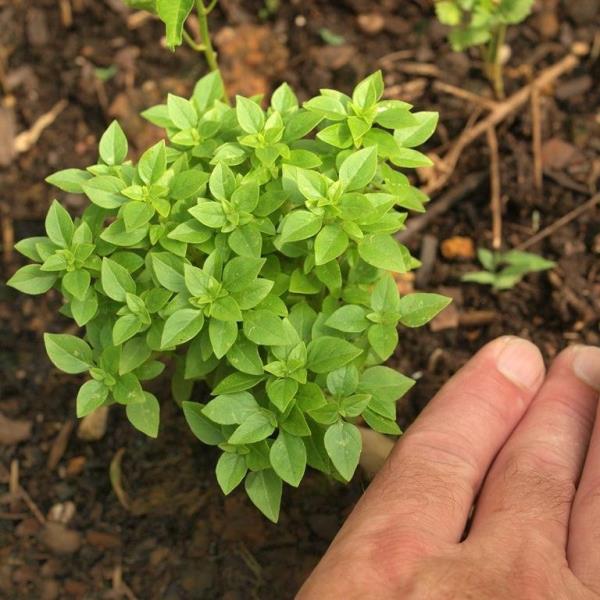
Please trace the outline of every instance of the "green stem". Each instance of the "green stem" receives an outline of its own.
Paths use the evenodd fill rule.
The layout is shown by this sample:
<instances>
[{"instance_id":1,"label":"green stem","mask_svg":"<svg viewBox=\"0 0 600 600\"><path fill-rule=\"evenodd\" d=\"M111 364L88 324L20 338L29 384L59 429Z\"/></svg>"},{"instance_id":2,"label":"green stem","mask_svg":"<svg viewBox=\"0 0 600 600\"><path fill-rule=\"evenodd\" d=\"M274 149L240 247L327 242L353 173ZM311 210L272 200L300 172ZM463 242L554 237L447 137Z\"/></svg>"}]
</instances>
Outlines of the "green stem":
<instances>
[{"instance_id":1,"label":"green stem","mask_svg":"<svg viewBox=\"0 0 600 600\"><path fill-rule=\"evenodd\" d=\"M183 39L189 47L198 52L205 52L206 49L204 44L201 44L195 41L185 29L182 31Z\"/></svg>"},{"instance_id":2,"label":"green stem","mask_svg":"<svg viewBox=\"0 0 600 600\"><path fill-rule=\"evenodd\" d=\"M498 99L503 99L505 95L502 67L502 60L501 51L505 41L507 25L501 23L492 34L492 38L489 44L485 58L486 68L486 73L492 84L496 95Z\"/></svg>"},{"instance_id":3,"label":"green stem","mask_svg":"<svg viewBox=\"0 0 600 600\"><path fill-rule=\"evenodd\" d=\"M212 44L208 24L208 14L213 10L217 3L217 0L212 0L208 6L205 6L203 0L196 0L196 7L199 23L201 43L202 43L204 55L210 70L214 72L219 70L216 53ZM229 98L225 95L224 99L227 104L230 105Z\"/></svg>"}]
</instances>

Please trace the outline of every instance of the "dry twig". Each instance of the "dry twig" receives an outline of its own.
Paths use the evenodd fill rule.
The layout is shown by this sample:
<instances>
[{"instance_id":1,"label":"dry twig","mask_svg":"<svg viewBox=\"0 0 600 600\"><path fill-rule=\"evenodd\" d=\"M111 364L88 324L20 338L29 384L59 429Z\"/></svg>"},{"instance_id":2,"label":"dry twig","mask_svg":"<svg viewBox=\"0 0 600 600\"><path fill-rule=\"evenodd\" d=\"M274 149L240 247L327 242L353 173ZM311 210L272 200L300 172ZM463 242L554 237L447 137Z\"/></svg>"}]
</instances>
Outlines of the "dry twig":
<instances>
[{"instance_id":1,"label":"dry twig","mask_svg":"<svg viewBox=\"0 0 600 600\"><path fill-rule=\"evenodd\" d=\"M597 206L600 202L600 193L595 195L585 203L577 207L556 221L516 247L517 250L525 250L551 235L561 228L579 217L587 211Z\"/></svg>"},{"instance_id":2,"label":"dry twig","mask_svg":"<svg viewBox=\"0 0 600 600\"><path fill-rule=\"evenodd\" d=\"M64 98L54 105L51 110L39 117L34 123L31 128L17 135L14 139L14 149L16 153L23 153L29 150L39 139L44 130L52 124L60 114L67 106L68 102Z\"/></svg>"},{"instance_id":3,"label":"dry twig","mask_svg":"<svg viewBox=\"0 0 600 600\"><path fill-rule=\"evenodd\" d=\"M502 245L502 208L501 195L500 164L498 142L495 129L491 126L486 133L490 154L490 198L492 217L492 246L495 250L499 250Z\"/></svg>"},{"instance_id":4,"label":"dry twig","mask_svg":"<svg viewBox=\"0 0 600 600\"><path fill-rule=\"evenodd\" d=\"M541 112L540 106L541 100L539 87L534 86L531 95L532 140L532 147L534 170L534 181L535 189L541 194L543 187L542 141L542 135Z\"/></svg>"},{"instance_id":5,"label":"dry twig","mask_svg":"<svg viewBox=\"0 0 600 600\"><path fill-rule=\"evenodd\" d=\"M570 54L554 65L546 69L530 84L524 87L507 99L499 103L489 116L479 122L471 128L465 130L457 140L454 145L447 153L443 160L446 168L439 177L424 188L425 193L430 194L440 190L446 185L455 169L458 161L465 148L482 135L487 132L490 127L496 127L517 110L529 99L534 88L544 88L552 83L561 76L570 71L578 65L580 60L579 54Z\"/></svg>"},{"instance_id":6,"label":"dry twig","mask_svg":"<svg viewBox=\"0 0 600 600\"><path fill-rule=\"evenodd\" d=\"M482 107L489 110L494 110L499 104L497 101L487 98L442 81L436 81L433 85L433 89L438 92L445 93L459 98Z\"/></svg>"}]
</instances>

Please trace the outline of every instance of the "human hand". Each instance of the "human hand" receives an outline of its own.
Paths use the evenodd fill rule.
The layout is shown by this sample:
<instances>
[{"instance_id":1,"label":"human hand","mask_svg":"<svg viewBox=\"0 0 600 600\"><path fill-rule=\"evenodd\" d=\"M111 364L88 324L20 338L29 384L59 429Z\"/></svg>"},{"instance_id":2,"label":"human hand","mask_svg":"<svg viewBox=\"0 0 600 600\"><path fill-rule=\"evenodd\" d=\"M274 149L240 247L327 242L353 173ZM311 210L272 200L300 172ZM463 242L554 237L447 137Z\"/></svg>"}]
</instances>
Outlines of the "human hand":
<instances>
[{"instance_id":1,"label":"human hand","mask_svg":"<svg viewBox=\"0 0 600 600\"><path fill-rule=\"evenodd\" d=\"M600 387L600 348L571 347L558 355L546 376L540 352L529 341L506 336L487 345L443 387L400 441L297 596L298 600L365 599L451 600L456 599L499 600L600 600L600 413L596 416ZM474 503L475 511L467 534L465 529Z\"/></svg>"}]
</instances>

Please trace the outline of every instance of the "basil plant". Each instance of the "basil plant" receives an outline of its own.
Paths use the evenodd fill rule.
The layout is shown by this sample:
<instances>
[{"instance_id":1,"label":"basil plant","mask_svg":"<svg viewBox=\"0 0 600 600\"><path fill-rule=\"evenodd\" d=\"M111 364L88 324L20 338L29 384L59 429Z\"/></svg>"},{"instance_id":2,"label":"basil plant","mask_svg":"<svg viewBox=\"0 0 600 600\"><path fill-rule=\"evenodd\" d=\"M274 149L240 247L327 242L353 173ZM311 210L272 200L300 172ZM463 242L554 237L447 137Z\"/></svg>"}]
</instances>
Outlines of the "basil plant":
<instances>
[{"instance_id":1,"label":"basil plant","mask_svg":"<svg viewBox=\"0 0 600 600\"><path fill-rule=\"evenodd\" d=\"M301 105L287 83L277 89L266 112L257 98L238 97L234 108L227 105L221 76L216 71L199 80L190 100L170 94L166 103L146 110L145 119L165 129L166 138L145 151L136 164L128 159L128 139L114 121L100 139L98 163L83 170L66 168L46 180L66 193L86 195L91 204L74 220L58 201L52 203L45 221L46 236L21 240L15 248L33 262L17 271L8 284L27 294L41 294L54 287L65 298L61 312L82 328L81 336L47 332L44 342L51 362L66 373L87 375L76 399L77 416L84 417L102 405L121 404L132 426L154 438L159 431L160 401L143 387L169 367L173 395L197 439L222 451L215 470L219 485L226 495L243 482L250 499L270 520L278 520L283 482L298 487L308 466L345 482L351 479L359 461L361 438L357 424L363 423L384 434L398 434L395 403L413 384L413 380L382 364L393 355L398 342L397 326L420 327L448 304L446 297L418 292L400 297L394 275L415 269L420 264L393 236L406 225L407 211L423 212L427 199L400 170L431 165L429 159L414 148L431 136L438 120L434 112L413 112L410 105L397 100L382 100L383 83L380 71L361 82L350 96L328 89ZM195 382L204 382L197 394L192 394Z\"/></svg>"}]
</instances>

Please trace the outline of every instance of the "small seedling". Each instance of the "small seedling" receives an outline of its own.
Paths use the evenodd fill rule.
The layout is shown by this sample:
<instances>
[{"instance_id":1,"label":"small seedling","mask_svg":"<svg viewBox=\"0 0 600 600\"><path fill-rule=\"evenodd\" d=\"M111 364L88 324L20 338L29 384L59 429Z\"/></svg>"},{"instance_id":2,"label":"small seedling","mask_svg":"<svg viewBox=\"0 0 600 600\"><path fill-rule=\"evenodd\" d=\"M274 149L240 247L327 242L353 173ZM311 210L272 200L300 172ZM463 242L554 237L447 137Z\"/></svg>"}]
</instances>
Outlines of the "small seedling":
<instances>
[{"instance_id":1,"label":"small seedling","mask_svg":"<svg viewBox=\"0 0 600 600\"><path fill-rule=\"evenodd\" d=\"M514 250L506 252L493 252L486 249L480 248L477 253L479 261L486 270L468 273L462 277L462 281L490 285L497 290L511 289L517 284L528 274L552 269L557 264L535 254Z\"/></svg>"},{"instance_id":2,"label":"small seedling","mask_svg":"<svg viewBox=\"0 0 600 600\"><path fill-rule=\"evenodd\" d=\"M441 0L436 2L436 12L440 22L451 27L450 38L451 45L455 51L463 51L469 47L478 46L482 48L485 72L492 84L498 98L504 98L504 88L501 51L504 44L508 25L520 23L529 15L533 4L533 0Z\"/></svg>"},{"instance_id":3,"label":"small seedling","mask_svg":"<svg viewBox=\"0 0 600 600\"><path fill-rule=\"evenodd\" d=\"M142 386L171 366L173 396L198 439L223 451L216 466L217 481L226 495L243 482L250 499L270 520L278 520L283 482L298 487L308 465L344 482L352 478L361 453L360 419L380 433L398 434L395 403L415 382L383 364L394 353L398 340L397 326L421 327L450 302L437 294L415 293L400 297L393 273L406 273L420 264L393 235L404 228L408 210L423 212L428 198L399 171L432 164L417 148L434 133L438 114L413 111L409 103L383 99L383 77L378 71L357 85L351 96L328 88L302 105L285 82L275 91L266 111L257 98L237 97L235 107L229 106L218 69L199 80L190 99L169 94L167 102L143 112L146 119L165 130L166 139L147 149L136 163L128 159L128 140L118 123L113 121L99 141L99 161L85 170L70 168L51 175L46 181L68 193L86 195L91 204L74 220L58 201L54 201L45 220L46 235L19 241L15 248L34 263L19 269L8 284L27 294L42 294L54 287L65 299L61 312L83 329L82 336L47 332L44 343L52 363L67 373L88 375L76 398L77 416L84 417L102 405L121 404L133 426L153 438L159 433L160 400ZM182 23L191 2L157 2L152 5L166 22L169 42L175 45L183 40ZM201 403L191 397L195 381L208 387ZM186 10L162 12L168 6Z\"/></svg>"}]
</instances>

